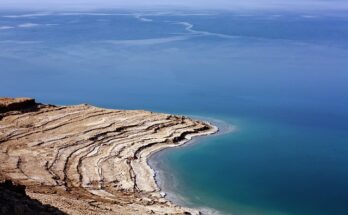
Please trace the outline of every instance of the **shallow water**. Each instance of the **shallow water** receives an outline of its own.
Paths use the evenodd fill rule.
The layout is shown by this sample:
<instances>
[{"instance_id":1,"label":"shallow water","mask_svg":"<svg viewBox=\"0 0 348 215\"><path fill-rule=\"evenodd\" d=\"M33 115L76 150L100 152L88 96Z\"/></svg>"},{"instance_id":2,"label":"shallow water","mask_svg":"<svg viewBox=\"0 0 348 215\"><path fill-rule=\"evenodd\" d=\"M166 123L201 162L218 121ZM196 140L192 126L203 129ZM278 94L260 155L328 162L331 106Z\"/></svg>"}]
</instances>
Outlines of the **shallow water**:
<instances>
[{"instance_id":1,"label":"shallow water","mask_svg":"<svg viewBox=\"0 0 348 215\"><path fill-rule=\"evenodd\" d=\"M227 119L228 122L238 125L238 129L231 133L199 140L199 144L188 145L184 148L165 150L154 157L158 167L171 174L163 173L159 175L165 179L162 183L164 190L176 195L170 197L175 201L192 206L208 207L217 209L223 214L344 214L346 210L347 172L345 168L347 148L346 143L346 134L342 132L332 131L285 125L281 123L260 120L240 118ZM183 176L173 178L176 174Z\"/></svg>"},{"instance_id":2,"label":"shallow water","mask_svg":"<svg viewBox=\"0 0 348 215\"><path fill-rule=\"evenodd\" d=\"M324 12L288 12L280 11L264 12L231 12L205 11L200 13L189 11L99 11L91 13L52 12L48 13L0 11L0 91L2 95L35 97L39 102L59 104L91 103L98 106L114 108L141 109L207 117L218 119L236 127L235 132L198 140L200 144L193 144L186 147L164 151L157 155L161 167L168 173L164 178L164 185L175 184L167 188L183 198L183 204L228 214L287 214L304 214L308 215L347 214L348 210L348 96L348 17L344 14Z\"/></svg>"}]
</instances>

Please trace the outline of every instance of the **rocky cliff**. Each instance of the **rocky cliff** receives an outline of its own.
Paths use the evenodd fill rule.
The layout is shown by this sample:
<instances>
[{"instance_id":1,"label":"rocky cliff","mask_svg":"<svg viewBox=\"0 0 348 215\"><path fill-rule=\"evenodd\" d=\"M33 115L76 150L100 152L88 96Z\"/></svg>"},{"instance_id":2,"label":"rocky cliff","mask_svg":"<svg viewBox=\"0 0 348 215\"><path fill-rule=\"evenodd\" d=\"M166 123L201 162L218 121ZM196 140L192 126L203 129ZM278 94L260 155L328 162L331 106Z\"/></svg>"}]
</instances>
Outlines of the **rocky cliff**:
<instances>
[{"instance_id":1,"label":"rocky cliff","mask_svg":"<svg viewBox=\"0 0 348 215\"><path fill-rule=\"evenodd\" d=\"M0 104L0 158L0 181L11 180L20 185L25 186L27 195L38 200L42 203L52 205L67 214L197 214L198 211L174 205L163 197L154 180L154 173L147 163L148 158L152 153L164 148L177 146L186 142L194 136L211 134L215 132L216 128L205 122L195 120L185 117L138 110L112 110L99 108L87 105L65 106L56 106L37 104L31 101L20 104L17 99L15 106L6 98L6 104Z\"/></svg>"}]
</instances>

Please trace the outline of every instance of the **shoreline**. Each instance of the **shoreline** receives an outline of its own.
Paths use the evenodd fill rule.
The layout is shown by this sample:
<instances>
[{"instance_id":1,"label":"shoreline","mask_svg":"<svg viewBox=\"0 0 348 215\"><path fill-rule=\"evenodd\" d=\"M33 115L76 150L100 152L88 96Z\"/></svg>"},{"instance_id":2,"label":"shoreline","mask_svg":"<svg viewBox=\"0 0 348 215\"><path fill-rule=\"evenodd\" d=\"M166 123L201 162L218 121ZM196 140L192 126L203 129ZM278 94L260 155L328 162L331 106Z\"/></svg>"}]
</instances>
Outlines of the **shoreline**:
<instances>
[{"instance_id":1,"label":"shoreline","mask_svg":"<svg viewBox=\"0 0 348 215\"><path fill-rule=\"evenodd\" d=\"M169 182L168 175L168 169L161 166L160 161L160 157L162 153L168 150L182 148L187 147L193 144L198 144L201 138L208 138L214 136L222 135L236 131L236 127L225 122L224 121L208 117L187 115L192 119L202 121L210 125L214 130L214 131L208 134L197 134L187 141L176 146L172 147L166 147L152 153L148 158L147 162L150 167L154 173L154 179L160 191L165 199L176 205L183 207L189 207L190 209L197 210L199 214L220 214L220 212L215 210L211 208L202 208L192 207L188 204L185 204L185 197L175 193L175 190L169 188L168 184L175 184L174 180ZM175 185L170 187L174 188Z\"/></svg>"},{"instance_id":2,"label":"shoreline","mask_svg":"<svg viewBox=\"0 0 348 215\"><path fill-rule=\"evenodd\" d=\"M214 135L219 133L219 127L215 126L211 122L199 120L200 121L210 126L209 130L192 134L186 135L184 140L181 141L173 145L160 145L155 149L154 149L147 155L146 160L146 168L150 169L150 171L156 187L156 192L158 192L161 198L164 198L172 204L188 209L190 213L199 215L201 212L199 209L195 208L189 208L186 206L177 203L167 198L167 193L163 191L156 176L158 175L158 170L157 170L150 164L150 160L152 159L154 155L163 151L171 149L176 148L184 147L191 143L192 144L196 139L197 138L207 137L211 135ZM192 119L195 120L197 119Z\"/></svg>"},{"instance_id":3,"label":"shoreline","mask_svg":"<svg viewBox=\"0 0 348 215\"><path fill-rule=\"evenodd\" d=\"M0 181L10 180L19 185L24 186L28 196L41 202L56 207L65 213L78 215L93 214L157 214L161 215L170 214L201 214L197 209L185 207L174 203L166 198L156 178L156 169L152 168L149 161L153 155L162 150L186 145L197 138L217 133L220 129L212 123L180 115L176 115L139 110L121 110L100 108L88 105L59 106L36 103L31 99L33 104L26 105L25 100L6 98L3 103L8 106L12 103L16 104L15 109L0 113L0 127L3 128L0 138L2 142L0 146L0 160L4 165L0 165Z\"/></svg>"}]
</instances>

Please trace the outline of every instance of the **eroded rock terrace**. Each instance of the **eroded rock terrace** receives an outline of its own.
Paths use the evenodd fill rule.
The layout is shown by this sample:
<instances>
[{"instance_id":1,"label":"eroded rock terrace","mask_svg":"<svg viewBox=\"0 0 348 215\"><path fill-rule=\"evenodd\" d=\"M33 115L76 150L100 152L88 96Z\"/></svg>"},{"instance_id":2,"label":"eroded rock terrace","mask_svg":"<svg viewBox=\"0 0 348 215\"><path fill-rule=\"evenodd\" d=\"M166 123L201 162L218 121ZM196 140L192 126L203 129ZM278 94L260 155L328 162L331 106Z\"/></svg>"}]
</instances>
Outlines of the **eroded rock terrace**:
<instances>
[{"instance_id":1,"label":"eroded rock terrace","mask_svg":"<svg viewBox=\"0 0 348 215\"><path fill-rule=\"evenodd\" d=\"M67 213L74 214L174 214L197 213L197 211L173 205L161 196L154 179L154 174L152 170L147 164L147 159L150 154L163 148L176 146L184 143L193 136L207 134L214 132L214 128L207 123L190 119L185 117L141 111L108 110L87 105L67 106L58 107L46 105L36 105L35 110L21 111L11 111L1 114L0 121L0 180L9 179L19 184L26 186L28 195L39 200L44 203L52 205Z\"/></svg>"}]
</instances>

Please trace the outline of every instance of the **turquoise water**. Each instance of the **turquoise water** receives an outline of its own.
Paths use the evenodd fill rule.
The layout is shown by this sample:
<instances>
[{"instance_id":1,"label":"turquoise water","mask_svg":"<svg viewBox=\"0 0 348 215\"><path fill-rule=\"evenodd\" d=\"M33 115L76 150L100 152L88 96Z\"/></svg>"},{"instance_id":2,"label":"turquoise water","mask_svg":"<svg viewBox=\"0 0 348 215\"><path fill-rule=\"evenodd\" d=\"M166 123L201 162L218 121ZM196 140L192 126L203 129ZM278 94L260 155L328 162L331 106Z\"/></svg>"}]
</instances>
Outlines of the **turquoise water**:
<instances>
[{"instance_id":1,"label":"turquoise water","mask_svg":"<svg viewBox=\"0 0 348 215\"><path fill-rule=\"evenodd\" d=\"M183 199L183 204L228 214L245 215L273 214L300 215L344 215L348 213L348 94L348 16L344 13L325 11L298 12L270 11L266 12L186 11L128 11L115 11L72 12L24 11L0 11L0 96L29 96L45 103L64 104L90 103L99 106L111 108L142 109L214 118L236 127L234 132L198 140L200 144L193 144L186 147L164 151L157 155L162 170L166 170L163 186Z\"/></svg>"},{"instance_id":2,"label":"turquoise water","mask_svg":"<svg viewBox=\"0 0 348 215\"><path fill-rule=\"evenodd\" d=\"M344 214L347 210L347 180L346 157L348 150L346 145L348 136L345 132L340 132L323 127L314 129L309 126L290 125L270 120L261 120L253 118L221 117L227 122L237 126L236 130L230 133L199 140L200 143L189 145L184 148L165 150L155 157L158 167L173 174L159 175L171 183L162 185L165 191L181 195L172 197L174 201L191 206L201 207L206 210L209 206L208 214L212 213L211 207L225 214ZM173 179L173 175L180 176Z\"/></svg>"}]
</instances>

